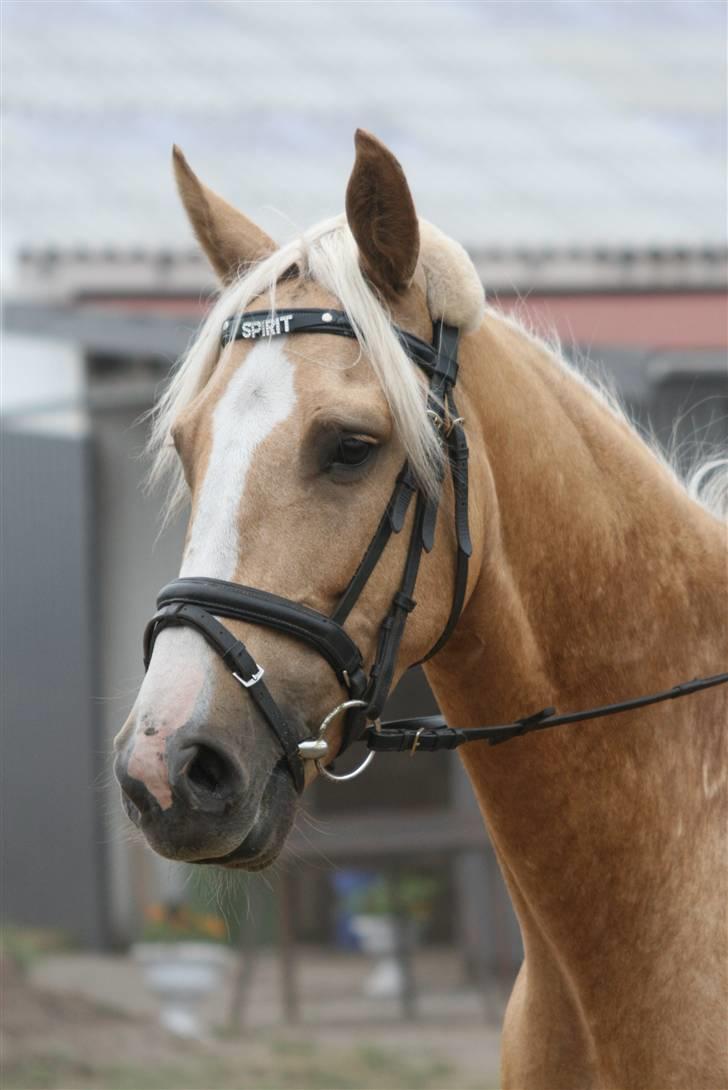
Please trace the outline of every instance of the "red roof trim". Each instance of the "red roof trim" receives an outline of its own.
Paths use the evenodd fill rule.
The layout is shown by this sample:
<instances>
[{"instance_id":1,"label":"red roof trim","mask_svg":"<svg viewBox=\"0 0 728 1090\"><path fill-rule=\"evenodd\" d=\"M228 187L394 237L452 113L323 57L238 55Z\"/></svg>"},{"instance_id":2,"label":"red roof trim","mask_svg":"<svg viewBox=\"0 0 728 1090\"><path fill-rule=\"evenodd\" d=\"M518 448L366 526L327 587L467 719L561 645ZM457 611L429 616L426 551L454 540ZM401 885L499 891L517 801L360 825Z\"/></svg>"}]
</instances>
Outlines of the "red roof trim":
<instances>
[{"instance_id":1,"label":"red roof trim","mask_svg":"<svg viewBox=\"0 0 728 1090\"><path fill-rule=\"evenodd\" d=\"M675 292L657 293L561 294L557 295L533 294L522 299L500 296L496 301L498 308L508 313L524 314L537 330L547 331L554 328L564 343L576 343L585 347L644 347L674 349L728 349L728 292ZM83 300L83 306L96 306L137 314L141 312L168 316L175 315L200 322L209 308L210 302L186 298L115 297Z\"/></svg>"}]
</instances>

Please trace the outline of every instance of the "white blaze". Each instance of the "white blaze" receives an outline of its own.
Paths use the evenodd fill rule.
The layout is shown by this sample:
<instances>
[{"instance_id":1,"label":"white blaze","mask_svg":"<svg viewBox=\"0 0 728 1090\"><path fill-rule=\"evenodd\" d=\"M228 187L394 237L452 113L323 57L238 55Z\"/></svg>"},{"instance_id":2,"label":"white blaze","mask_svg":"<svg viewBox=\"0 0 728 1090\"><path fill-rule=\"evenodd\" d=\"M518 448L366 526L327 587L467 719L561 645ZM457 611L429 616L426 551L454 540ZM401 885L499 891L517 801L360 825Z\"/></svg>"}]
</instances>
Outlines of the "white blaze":
<instances>
[{"instance_id":1,"label":"white blaze","mask_svg":"<svg viewBox=\"0 0 728 1090\"><path fill-rule=\"evenodd\" d=\"M284 352L283 340L258 342L232 377L213 413L210 457L197 502L180 574L232 580L240 557L240 525L246 481L255 452L276 426L290 415L295 405L294 368ZM167 737L189 720L194 710L204 717L211 698L210 667L216 656L199 634L190 629L167 629L161 632L138 698L134 749L129 762L129 772L146 783L163 809L172 803L163 755ZM151 726L158 730L152 737L143 735Z\"/></svg>"},{"instance_id":2,"label":"white blaze","mask_svg":"<svg viewBox=\"0 0 728 1090\"><path fill-rule=\"evenodd\" d=\"M294 375L293 366L285 354L281 339L258 343L230 381L214 412L212 448L181 570L180 576L208 576L225 580L232 580L239 559L240 547L239 533L241 501L254 452L276 426L289 416L295 405Z\"/></svg>"}]
</instances>

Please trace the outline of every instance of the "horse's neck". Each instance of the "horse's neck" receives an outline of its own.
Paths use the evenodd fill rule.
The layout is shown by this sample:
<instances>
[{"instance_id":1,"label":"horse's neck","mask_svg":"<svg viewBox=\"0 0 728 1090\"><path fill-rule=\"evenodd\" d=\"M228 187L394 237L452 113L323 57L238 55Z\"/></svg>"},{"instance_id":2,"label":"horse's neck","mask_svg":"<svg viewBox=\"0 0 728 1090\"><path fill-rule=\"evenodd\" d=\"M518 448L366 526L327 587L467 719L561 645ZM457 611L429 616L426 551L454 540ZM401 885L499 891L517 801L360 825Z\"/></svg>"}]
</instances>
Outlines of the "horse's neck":
<instances>
[{"instance_id":1,"label":"horse's neck","mask_svg":"<svg viewBox=\"0 0 728 1090\"><path fill-rule=\"evenodd\" d=\"M689 678L726 669L724 536L718 523L698 507L623 422L577 379L523 334L492 318L465 348L463 370L472 470L472 517L485 543L476 586L455 635L427 672L449 722L462 726L505 721L553 703L563 712L648 693ZM665 853L682 853L688 867L696 833L720 777L718 708L725 694L720 689L628 715L547 731L492 748L480 743L461 750L523 919L531 916L558 946L590 928L598 902L613 895L628 902L660 882ZM488 461L477 458L481 442Z\"/></svg>"}]
</instances>

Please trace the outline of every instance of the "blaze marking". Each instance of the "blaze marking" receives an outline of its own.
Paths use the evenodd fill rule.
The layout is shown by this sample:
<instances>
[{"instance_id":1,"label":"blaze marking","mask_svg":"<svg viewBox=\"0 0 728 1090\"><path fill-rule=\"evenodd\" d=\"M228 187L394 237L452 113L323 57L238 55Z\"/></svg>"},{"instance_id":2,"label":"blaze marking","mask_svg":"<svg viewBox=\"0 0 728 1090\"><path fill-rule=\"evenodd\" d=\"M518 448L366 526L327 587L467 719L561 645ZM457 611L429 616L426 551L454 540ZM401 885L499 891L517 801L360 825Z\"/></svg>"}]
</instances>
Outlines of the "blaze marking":
<instances>
[{"instance_id":1,"label":"blaze marking","mask_svg":"<svg viewBox=\"0 0 728 1090\"><path fill-rule=\"evenodd\" d=\"M232 579L239 561L241 509L246 482L255 451L277 425L289 417L295 406L294 369L280 341L258 342L233 376L213 412L211 452L181 568L180 575ZM161 631L138 700L135 732L128 767L129 774L143 782L164 810L173 805L165 758L167 739L194 715L203 724L209 712L213 688L210 680L217 657L199 634L188 628Z\"/></svg>"},{"instance_id":2,"label":"blaze marking","mask_svg":"<svg viewBox=\"0 0 728 1090\"><path fill-rule=\"evenodd\" d=\"M258 343L230 381L213 414L213 442L209 461L181 570L180 576L207 576L228 580L233 577L239 558L239 531L241 498L255 451L277 425L290 415L295 405L294 369L280 341Z\"/></svg>"}]
</instances>

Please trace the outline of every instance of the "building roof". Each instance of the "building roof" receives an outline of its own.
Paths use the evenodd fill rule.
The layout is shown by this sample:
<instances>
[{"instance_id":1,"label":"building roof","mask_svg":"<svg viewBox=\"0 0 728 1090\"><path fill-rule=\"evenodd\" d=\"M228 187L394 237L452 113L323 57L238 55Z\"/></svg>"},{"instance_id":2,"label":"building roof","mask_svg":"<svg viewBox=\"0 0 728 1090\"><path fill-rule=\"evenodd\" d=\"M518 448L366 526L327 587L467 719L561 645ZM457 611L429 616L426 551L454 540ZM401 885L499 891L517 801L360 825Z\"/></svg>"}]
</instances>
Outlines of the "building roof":
<instances>
[{"instance_id":1,"label":"building roof","mask_svg":"<svg viewBox=\"0 0 728 1090\"><path fill-rule=\"evenodd\" d=\"M327 3L225 2L110 3L104 0L56 3L5 0L3 5L4 119L4 257L24 246L186 248L192 240L171 180L170 146L180 143L197 172L280 238L340 209L353 157L352 134L357 125L372 130L390 145L405 166L420 212L473 249L716 246L725 241L725 4L692 0L571 2L567 0Z\"/></svg>"},{"instance_id":2,"label":"building roof","mask_svg":"<svg viewBox=\"0 0 728 1090\"><path fill-rule=\"evenodd\" d=\"M728 297L725 289L728 267L726 248L657 250L571 249L473 251L472 256L489 300L508 311L515 310L542 330L555 330L565 343L586 346L659 346L672 349L725 349L728 345ZM148 352L180 353L208 309L216 288L214 274L199 250L43 249L21 251L14 297L6 300L3 310L5 332L71 339L98 350L143 350L146 338Z\"/></svg>"},{"instance_id":3,"label":"building roof","mask_svg":"<svg viewBox=\"0 0 728 1090\"><path fill-rule=\"evenodd\" d=\"M679 291L709 292L725 290L728 283L728 248L721 246L659 248L613 247L523 247L470 248L470 255L488 293L501 295L538 292ZM204 297L217 289L217 279L199 247L192 249L106 247L101 249L78 247L69 249L54 247L24 248L17 254L16 293L31 298L66 300L84 296Z\"/></svg>"}]
</instances>

